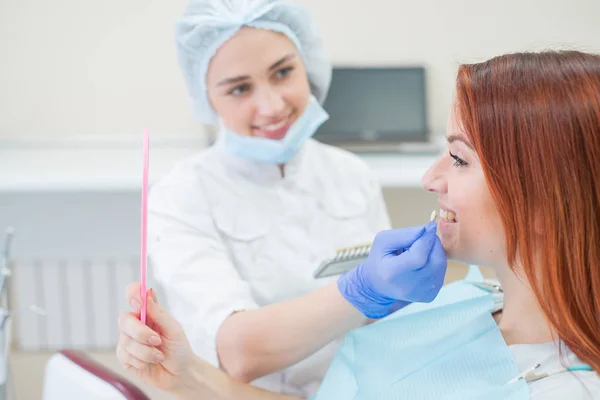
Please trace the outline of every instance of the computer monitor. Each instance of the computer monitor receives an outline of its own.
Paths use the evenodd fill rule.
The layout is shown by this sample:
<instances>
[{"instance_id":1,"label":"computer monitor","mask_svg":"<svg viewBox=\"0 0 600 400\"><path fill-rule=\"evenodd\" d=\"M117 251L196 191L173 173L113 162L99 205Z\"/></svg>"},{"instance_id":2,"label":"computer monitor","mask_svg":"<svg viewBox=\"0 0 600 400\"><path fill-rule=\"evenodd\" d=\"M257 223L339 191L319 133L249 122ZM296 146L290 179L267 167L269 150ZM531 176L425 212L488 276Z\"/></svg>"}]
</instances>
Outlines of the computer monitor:
<instances>
[{"instance_id":1,"label":"computer monitor","mask_svg":"<svg viewBox=\"0 0 600 400\"><path fill-rule=\"evenodd\" d=\"M368 145L380 143L427 142L429 133L426 108L426 100L425 69L421 67L382 67L356 68L336 67L333 71L331 86L324 105L331 118L322 125L314 137L323 142L338 145L364 143Z\"/></svg>"}]
</instances>

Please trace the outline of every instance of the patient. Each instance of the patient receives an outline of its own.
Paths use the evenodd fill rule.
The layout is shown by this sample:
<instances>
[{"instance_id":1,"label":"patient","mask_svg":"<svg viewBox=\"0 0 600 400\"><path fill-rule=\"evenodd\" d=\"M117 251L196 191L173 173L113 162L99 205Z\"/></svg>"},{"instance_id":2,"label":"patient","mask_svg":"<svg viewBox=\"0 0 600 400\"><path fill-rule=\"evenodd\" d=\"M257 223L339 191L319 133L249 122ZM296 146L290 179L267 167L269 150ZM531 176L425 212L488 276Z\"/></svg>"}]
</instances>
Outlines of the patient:
<instances>
[{"instance_id":1,"label":"patient","mask_svg":"<svg viewBox=\"0 0 600 400\"><path fill-rule=\"evenodd\" d=\"M446 136L448 149L422 178L423 188L438 195L442 219L439 224L439 235L449 258L492 267L503 290L503 306L493 316L498 335L503 341L498 351L506 350L519 373L536 364L542 364L533 372L537 380L518 379L510 399L600 399L600 267L600 56L571 51L509 54L479 64L462 65L458 72L455 101L451 111ZM149 327L143 326L134 313L122 314L120 321L121 338L117 352L120 362L151 384L184 399L293 399L288 396L264 391L232 380L224 373L194 355L178 323L164 311L151 290L148 303ZM322 385L323 390L356 386L366 372L351 371L345 376L336 373L343 366L335 360ZM387 346L390 342L384 327L408 316L392 316L352 333L354 340L377 338ZM429 374L432 382L385 398L431 398L427 386L439 385L435 373ZM481 392L465 395L466 383L454 391L455 398L499 398L500 388L487 397ZM445 371L467 369L484 354L460 355L467 365L444 365ZM378 353L373 352L367 373L385 375L390 368L378 366ZM383 392L370 393L365 385L352 398L378 398ZM396 359L397 365L410 364L417 355L408 352ZM131 285L128 291L128 299L139 296L139 285ZM161 343L155 346L147 344L152 334L158 334ZM417 312L426 322L431 309ZM339 381L339 376L352 377L352 382ZM566 366L584 370L577 372L566 371ZM422 333L438 329L425 325ZM456 348L449 360L463 350ZM490 320L494 310L485 311ZM436 300L444 297L444 288ZM414 304L400 311L410 311Z\"/></svg>"}]
</instances>

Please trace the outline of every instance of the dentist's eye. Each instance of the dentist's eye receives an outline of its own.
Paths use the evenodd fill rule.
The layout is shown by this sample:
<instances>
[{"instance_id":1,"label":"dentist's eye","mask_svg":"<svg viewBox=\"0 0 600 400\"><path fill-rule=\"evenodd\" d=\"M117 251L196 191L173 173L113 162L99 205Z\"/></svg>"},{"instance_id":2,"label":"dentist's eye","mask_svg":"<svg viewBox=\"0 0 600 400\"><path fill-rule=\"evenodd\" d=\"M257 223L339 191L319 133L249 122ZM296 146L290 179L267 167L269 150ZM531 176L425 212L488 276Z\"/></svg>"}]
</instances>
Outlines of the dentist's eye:
<instances>
[{"instance_id":1,"label":"dentist's eye","mask_svg":"<svg viewBox=\"0 0 600 400\"><path fill-rule=\"evenodd\" d=\"M454 159L454 164L452 164L456 167L463 167L468 165L468 163L452 153L452 152L449 151L449 153L450 157Z\"/></svg>"},{"instance_id":2,"label":"dentist's eye","mask_svg":"<svg viewBox=\"0 0 600 400\"><path fill-rule=\"evenodd\" d=\"M276 75L278 79L283 79L289 76L294 69L294 67L290 66L289 67L283 68L277 71Z\"/></svg>"},{"instance_id":3,"label":"dentist's eye","mask_svg":"<svg viewBox=\"0 0 600 400\"><path fill-rule=\"evenodd\" d=\"M240 96L244 94L250 90L250 85L248 84L243 84L234 88L228 92L229 95L238 96Z\"/></svg>"}]
</instances>

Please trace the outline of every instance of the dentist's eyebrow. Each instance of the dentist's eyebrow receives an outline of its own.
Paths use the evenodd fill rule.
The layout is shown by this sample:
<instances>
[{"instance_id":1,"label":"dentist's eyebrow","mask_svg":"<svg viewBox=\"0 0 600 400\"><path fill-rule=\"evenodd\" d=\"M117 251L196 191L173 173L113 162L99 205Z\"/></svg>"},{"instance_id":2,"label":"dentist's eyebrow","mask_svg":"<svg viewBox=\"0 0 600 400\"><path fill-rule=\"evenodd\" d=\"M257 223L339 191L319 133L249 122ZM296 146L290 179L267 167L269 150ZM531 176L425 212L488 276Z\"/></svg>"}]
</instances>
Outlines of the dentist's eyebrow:
<instances>
[{"instance_id":1,"label":"dentist's eyebrow","mask_svg":"<svg viewBox=\"0 0 600 400\"><path fill-rule=\"evenodd\" d=\"M291 60L295 58L296 54L289 54L283 57L279 60L269 67L269 71L273 70L277 68L286 62Z\"/></svg>"},{"instance_id":2,"label":"dentist's eyebrow","mask_svg":"<svg viewBox=\"0 0 600 400\"><path fill-rule=\"evenodd\" d=\"M225 79L221 81L216 85L218 86L222 86L229 85L234 83L238 83L250 79L250 76L245 75L243 76L239 76Z\"/></svg>"},{"instance_id":3,"label":"dentist's eyebrow","mask_svg":"<svg viewBox=\"0 0 600 400\"><path fill-rule=\"evenodd\" d=\"M250 76L246 75L238 76L224 79L217 84L217 86L221 86L228 85L241 82L250 79ZM286 62L291 60L295 58L297 54L288 54L277 61L268 68L269 71L273 70L277 68Z\"/></svg>"},{"instance_id":4,"label":"dentist's eyebrow","mask_svg":"<svg viewBox=\"0 0 600 400\"><path fill-rule=\"evenodd\" d=\"M461 135L451 134L445 137L448 143L453 143L454 141L458 141L462 142L468 147L472 150L475 151L475 150L472 144Z\"/></svg>"}]
</instances>

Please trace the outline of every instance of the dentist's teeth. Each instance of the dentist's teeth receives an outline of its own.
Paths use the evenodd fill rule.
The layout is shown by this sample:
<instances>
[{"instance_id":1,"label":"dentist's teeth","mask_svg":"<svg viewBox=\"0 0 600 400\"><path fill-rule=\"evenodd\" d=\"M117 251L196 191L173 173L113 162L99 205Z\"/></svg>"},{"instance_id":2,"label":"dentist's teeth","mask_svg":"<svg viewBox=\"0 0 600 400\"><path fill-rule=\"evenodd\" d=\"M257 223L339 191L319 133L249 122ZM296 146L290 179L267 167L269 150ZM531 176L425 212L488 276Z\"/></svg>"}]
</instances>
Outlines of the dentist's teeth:
<instances>
[{"instance_id":1,"label":"dentist's teeth","mask_svg":"<svg viewBox=\"0 0 600 400\"><path fill-rule=\"evenodd\" d=\"M279 123L267 125L262 128L263 130L272 131L282 128L286 124L287 120L284 120L280 122Z\"/></svg>"}]
</instances>

